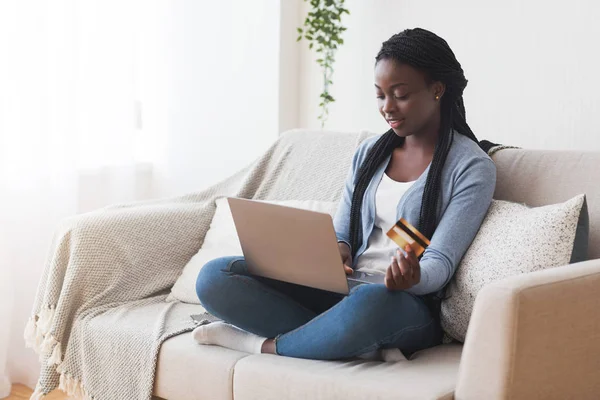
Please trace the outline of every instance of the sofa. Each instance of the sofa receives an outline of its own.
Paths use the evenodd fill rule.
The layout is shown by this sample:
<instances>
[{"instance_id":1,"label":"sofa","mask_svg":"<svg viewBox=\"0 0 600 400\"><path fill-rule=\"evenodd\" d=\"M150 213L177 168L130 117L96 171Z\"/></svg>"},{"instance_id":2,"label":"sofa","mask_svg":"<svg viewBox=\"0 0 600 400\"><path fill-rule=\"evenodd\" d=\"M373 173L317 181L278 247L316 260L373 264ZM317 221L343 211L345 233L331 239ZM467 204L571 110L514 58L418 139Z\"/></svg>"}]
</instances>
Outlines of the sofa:
<instances>
[{"instance_id":1,"label":"sofa","mask_svg":"<svg viewBox=\"0 0 600 400\"><path fill-rule=\"evenodd\" d=\"M539 206L561 202L581 193L587 194L590 223L588 261L507 278L485 286L477 296L465 344L449 343L415 353L409 361L385 362L361 360L327 361L299 359L264 354L252 355L215 346L199 345L193 342L190 331L168 339L161 345L156 368L153 398L174 400L197 399L273 400L298 399L463 399L467 400L496 399L599 399L600 393L600 152L593 152L504 149L491 155L497 167L497 184L494 198Z\"/></svg>"}]
</instances>

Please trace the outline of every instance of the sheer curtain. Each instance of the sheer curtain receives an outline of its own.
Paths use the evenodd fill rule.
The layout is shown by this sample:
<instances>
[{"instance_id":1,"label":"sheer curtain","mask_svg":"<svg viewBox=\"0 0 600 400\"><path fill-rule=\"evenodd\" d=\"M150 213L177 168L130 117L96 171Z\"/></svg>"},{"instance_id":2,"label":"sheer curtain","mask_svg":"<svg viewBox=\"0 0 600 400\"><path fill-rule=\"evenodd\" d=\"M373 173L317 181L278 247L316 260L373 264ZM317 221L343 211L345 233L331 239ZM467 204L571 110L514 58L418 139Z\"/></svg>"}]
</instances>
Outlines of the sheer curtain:
<instances>
[{"instance_id":1,"label":"sheer curtain","mask_svg":"<svg viewBox=\"0 0 600 400\"><path fill-rule=\"evenodd\" d=\"M280 98L293 98L296 93L279 93L280 0L225 0L217 2L190 0L0 0L0 398L4 387L3 375L34 388L38 369L37 355L24 347L23 333L54 229L62 218L114 203L181 194L199 190L230 175L259 156L278 136Z\"/></svg>"},{"instance_id":2,"label":"sheer curtain","mask_svg":"<svg viewBox=\"0 0 600 400\"><path fill-rule=\"evenodd\" d=\"M145 199L153 196L153 164L157 157L153 132L143 125L141 115L143 72L139 62L143 41L141 28L134 12L140 1L90 1L68 0L34 1L8 0L0 5L0 224L0 398L7 394L6 366L8 357L14 380L33 386L37 367L36 354L23 348L22 331L28 316L51 236L57 222L65 217L116 202Z\"/></svg>"}]
</instances>

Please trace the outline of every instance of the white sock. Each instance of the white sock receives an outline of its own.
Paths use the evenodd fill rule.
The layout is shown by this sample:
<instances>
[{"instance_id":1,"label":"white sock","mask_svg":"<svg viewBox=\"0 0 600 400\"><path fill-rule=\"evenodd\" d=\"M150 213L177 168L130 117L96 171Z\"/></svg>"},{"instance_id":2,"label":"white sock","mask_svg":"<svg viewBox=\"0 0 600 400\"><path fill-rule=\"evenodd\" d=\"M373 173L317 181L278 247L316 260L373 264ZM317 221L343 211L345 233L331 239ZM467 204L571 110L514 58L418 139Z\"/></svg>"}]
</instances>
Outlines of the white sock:
<instances>
[{"instance_id":1,"label":"white sock","mask_svg":"<svg viewBox=\"0 0 600 400\"><path fill-rule=\"evenodd\" d=\"M261 337L221 321L217 321L209 324L200 326L194 329L193 333L193 337L199 344L209 344L216 345L252 354L261 354L262 345L267 338Z\"/></svg>"}]
</instances>

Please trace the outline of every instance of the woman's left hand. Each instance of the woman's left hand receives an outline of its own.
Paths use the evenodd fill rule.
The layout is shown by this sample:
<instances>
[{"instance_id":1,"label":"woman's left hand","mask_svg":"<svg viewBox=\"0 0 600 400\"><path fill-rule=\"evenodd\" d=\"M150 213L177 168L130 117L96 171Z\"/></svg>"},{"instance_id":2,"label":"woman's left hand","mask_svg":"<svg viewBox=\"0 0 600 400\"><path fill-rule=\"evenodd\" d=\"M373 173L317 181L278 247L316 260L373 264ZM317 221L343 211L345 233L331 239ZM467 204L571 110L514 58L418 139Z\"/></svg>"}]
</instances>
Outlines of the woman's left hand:
<instances>
[{"instance_id":1,"label":"woman's left hand","mask_svg":"<svg viewBox=\"0 0 600 400\"><path fill-rule=\"evenodd\" d=\"M392 257L391 264L386 271L385 282L385 286L390 290L406 290L419 283L421 275L420 263L410 245L406 245L405 250L407 254L406 258L399 248L397 251L398 257Z\"/></svg>"}]
</instances>

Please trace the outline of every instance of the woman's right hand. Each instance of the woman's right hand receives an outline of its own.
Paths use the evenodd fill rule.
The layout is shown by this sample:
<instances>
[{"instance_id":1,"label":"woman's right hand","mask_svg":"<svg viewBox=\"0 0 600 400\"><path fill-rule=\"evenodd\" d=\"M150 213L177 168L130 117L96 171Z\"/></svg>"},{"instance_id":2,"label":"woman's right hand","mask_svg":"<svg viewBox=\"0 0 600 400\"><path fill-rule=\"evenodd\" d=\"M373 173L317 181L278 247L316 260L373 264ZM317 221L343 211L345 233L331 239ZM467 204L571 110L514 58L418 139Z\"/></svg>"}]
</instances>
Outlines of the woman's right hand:
<instances>
[{"instance_id":1,"label":"woman's right hand","mask_svg":"<svg viewBox=\"0 0 600 400\"><path fill-rule=\"evenodd\" d=\"M352 268L352 257L351 253L350 248L346 243L342 242L338 242L338 245L341 257L344 267L344 269L347 275L351 275L354 272Z\"/></svg>"}]
</instances>

